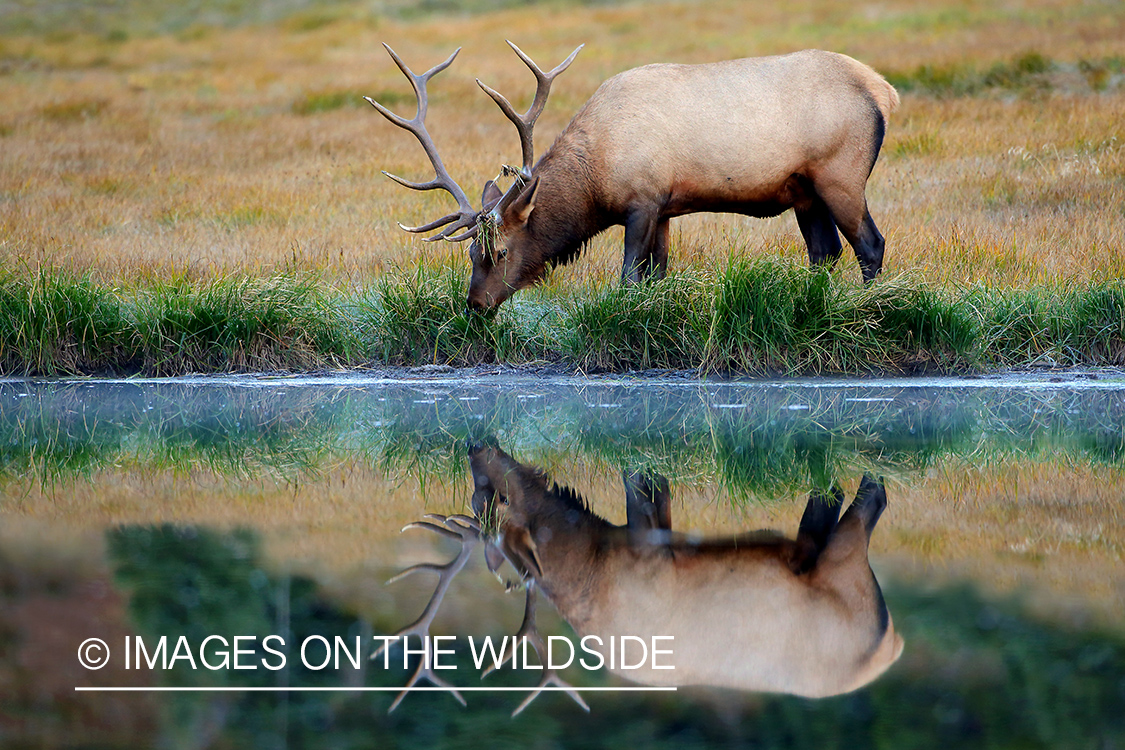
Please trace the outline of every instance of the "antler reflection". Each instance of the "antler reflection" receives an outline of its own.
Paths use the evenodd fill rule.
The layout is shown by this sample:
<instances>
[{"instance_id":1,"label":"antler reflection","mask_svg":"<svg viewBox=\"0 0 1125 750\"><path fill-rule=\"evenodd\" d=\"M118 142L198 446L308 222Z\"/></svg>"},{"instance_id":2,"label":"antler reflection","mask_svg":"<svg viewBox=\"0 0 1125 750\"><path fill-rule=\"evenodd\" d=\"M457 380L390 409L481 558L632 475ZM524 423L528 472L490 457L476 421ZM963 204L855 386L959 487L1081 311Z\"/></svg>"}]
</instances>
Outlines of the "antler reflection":
<instances>
[{"instance_id":1,"label":"antler reflection","mask_svg":"<svg viewBox=\"0 0 1125 750\"><path fill-rule=\"evenodd\" d=\"M571 684L561 679L555 670L548 668L547 651L545 644L536 624L537 589L534 580L525 581L526 595L524 617L514 639L511 655L506 657L498 664L491 666L482 673L481 678L483 679L510 661L514 662L517 655L516 647L524 637L532 645L542 665L543 676L533 692L525 698L513 712L511 716L516 717L542 692L543 688L550 686L561 687L581 707L588 712L589 706Z\"/></svg>"},{"instance_id":2,"label":"antler reflection","mask_svg":"<svg viewBox=\"0 0 1125 750\"><path fill-rule=\"evenodd\" d=\"M467 563L480 540L480 525L475 519L464 515L443 516L436 514L428 514L424 517L437 522L421 521L410 523L402 531L418 528L425 529L460 542L461 548L456 557L444 564L420 563L407 568L387 581L388 586L418 571L438 572L439 576L437 587L422 613L417 619L394 634L395 638L407 638L411 635L417 636L427 642L432 624L451 582ZM448 688L454 697L463 705L468 705L457 689L435 674L430 663L428 649L404 689L396 698L388 712L394 711L413 686L421 679L425 678L438 687ZM372 661L385 651L389 641L385 641L370 657Z\"/></svg>"}]
</instances>

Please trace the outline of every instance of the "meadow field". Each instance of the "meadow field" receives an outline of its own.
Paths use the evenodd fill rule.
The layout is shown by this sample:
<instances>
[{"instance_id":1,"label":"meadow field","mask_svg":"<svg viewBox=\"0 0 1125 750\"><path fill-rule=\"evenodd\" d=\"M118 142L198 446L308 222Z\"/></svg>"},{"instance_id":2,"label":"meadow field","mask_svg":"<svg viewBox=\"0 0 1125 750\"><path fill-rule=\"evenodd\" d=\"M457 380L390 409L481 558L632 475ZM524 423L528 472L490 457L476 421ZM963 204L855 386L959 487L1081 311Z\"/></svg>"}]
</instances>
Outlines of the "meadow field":
<instances>
[{"instance_id":1,"label":"meadow field","mask_svg":"<svg viewBox=\"0 0 1125 750\"><path fill-rule=\"evenodd\" d=\"M852 372L1125 362L1125 89L1125 10L1111 0L841 4L804 0L780 6L765 2L524 3L196 3L191 9L165 3L19 3L0 4L0 362L5 372L153 371L434 362L447 363L561 361L580 370L679 367L745 371ZM414 108L409 86L379 45L387 41L418 71L465 47L455 64L433 82L429 123L449 170L471 196L519 153L515 131L472 80L479 77L524 107L534 90L532 78L503 42L508 37L547 68L584 42L587 46L559 80L537 129L539 154L603 79L652 61L701 62L818 47L850 54L884 73L903 95L867 190L871 211L888 241L883 278L865 291L850 249L834 275L804 272L804 247L791 213L769 220L700 214L673 221L672 279L651 289L619 291L621 230L610 230L592 243L578 262L555 270L542 288L521 292L494 321L468 321L461 315L468 265L465 246L427 246L396 228L447 213L448 195L407 191L381 176L380 170L427 180L430 168L414 138L383 121L360 97L366 94L409 116ZM788 319L767 320L780 303Z\"/></svg>"}]
</instances>

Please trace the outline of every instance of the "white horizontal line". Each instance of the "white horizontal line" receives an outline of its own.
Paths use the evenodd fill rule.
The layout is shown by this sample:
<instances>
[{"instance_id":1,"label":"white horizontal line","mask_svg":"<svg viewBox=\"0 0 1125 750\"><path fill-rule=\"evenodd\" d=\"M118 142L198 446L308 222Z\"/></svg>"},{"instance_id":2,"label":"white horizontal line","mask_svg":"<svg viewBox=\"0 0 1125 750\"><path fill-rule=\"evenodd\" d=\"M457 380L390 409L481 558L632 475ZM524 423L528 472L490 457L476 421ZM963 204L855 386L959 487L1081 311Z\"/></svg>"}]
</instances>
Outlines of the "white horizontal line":
<instances>
[{"instance_id":1,"label":"white horizontal line","mask_svg":"<svg viewBox=\"0 0 1125 750\"><path fill-rule=\"evenodd\" d=\"M399 687L172 687L107 686L105 687L75 687L75 692L454 692L563 692L567 691L580 692L623 692L676 691L677 687L650 686L638 687L578 687L568 688L551 686L543 687L530 686L526 687L430 687L426 686L405 688Z\"/></svg>"}]
</instances>

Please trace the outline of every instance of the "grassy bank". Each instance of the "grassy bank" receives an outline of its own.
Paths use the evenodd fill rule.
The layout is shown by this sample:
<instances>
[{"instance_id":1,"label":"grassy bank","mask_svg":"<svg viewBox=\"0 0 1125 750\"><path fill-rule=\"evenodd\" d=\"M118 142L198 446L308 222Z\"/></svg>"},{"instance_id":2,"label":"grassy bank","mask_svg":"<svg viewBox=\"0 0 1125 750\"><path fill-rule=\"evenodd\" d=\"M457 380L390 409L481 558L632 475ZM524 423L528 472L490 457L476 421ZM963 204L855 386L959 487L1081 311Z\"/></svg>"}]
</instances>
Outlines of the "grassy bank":
<instances>
[{"instance_id":1,"label":"grassy bank","mask_svg":"<svg viewBox=\"0 0 1125 750\"><path fill-rule=\"evenodd\" d=\"M335 362L358 362L358 339L346 324L346 312L336 305L327 290L310 281L291 278L254 279L228 278L197 285L182 281L163 282L143 288L124 289L94 284L86 279L38 273L29 277L0 279L0 370L6 374L59 375L108 373L165 375L192 372L311 369Z\"/></svg>"},{"instance_id":2,"label":"grassy bank","mask_svg":"<svg viewBox=\"0 0 1125 750\"><path fill-rule=\"evenodd\" d=\"M941 290L900 277L861 288L845 274L812 270L788 260L736 260L715 272L673 276L662 282L631 288L608 284L564 292L552 287L519 295L491 319L463 314L466 283L463 268L423 266L405 274L385 276L371 288L344 291L307 276L278 276L262 279L227 277L198 282L178 280L126 287L102 285L85 278L42 272L0 278L0 372L7 375L172 374L427 364L554 363L582 372L670 368L715 373L784 374L861 374L971 371L999 367L1125 365L1125 285L1117 281L1007 289L978 286Z\"/></svg>"}]
</instances>

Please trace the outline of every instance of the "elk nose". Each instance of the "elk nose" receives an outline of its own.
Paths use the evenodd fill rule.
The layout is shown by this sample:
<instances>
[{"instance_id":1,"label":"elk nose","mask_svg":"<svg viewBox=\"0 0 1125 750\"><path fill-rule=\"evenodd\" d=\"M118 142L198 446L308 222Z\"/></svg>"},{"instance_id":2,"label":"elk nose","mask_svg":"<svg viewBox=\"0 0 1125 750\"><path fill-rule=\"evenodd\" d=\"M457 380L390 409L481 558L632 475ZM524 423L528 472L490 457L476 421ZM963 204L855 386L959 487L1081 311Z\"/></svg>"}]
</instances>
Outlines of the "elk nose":
<instances>
[{"instance_id":1,"label":"elk nose","mask_svg":"<svg viewBox=\"0 0 1125 750\"><path fill-rule=\"evenodd\" d=\"M497 308L484 305L469 299L465 312L467 317L476 316L482 316L486 319L490 319L497 313Z\"/></svg>"}]
</instances>

